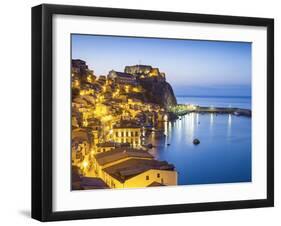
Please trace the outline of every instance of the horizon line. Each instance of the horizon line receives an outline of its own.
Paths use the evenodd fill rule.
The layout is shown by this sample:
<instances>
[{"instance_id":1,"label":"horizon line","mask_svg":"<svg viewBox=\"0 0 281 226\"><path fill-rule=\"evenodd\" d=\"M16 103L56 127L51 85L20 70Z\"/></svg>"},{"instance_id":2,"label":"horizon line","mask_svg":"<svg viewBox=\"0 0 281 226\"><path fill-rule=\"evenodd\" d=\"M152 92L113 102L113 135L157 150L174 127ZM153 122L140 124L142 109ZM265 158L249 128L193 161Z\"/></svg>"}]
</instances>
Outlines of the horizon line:
<instances>
[{"instance_id":1,"label":"horizon line","mask_svg":"<svg viewBox=\"0 0 281 226\"><path fill-rule=\"evenodd\" d=\"M210 97L223 98L221 97L228 98L239 98L237 97L242 98L252 98L252 96L239 96L235 95L237 96L233 95L234 96L226 95L227 96L219 95L177 95L175 94L176 97Z\"/></svg>"}]
</instances>

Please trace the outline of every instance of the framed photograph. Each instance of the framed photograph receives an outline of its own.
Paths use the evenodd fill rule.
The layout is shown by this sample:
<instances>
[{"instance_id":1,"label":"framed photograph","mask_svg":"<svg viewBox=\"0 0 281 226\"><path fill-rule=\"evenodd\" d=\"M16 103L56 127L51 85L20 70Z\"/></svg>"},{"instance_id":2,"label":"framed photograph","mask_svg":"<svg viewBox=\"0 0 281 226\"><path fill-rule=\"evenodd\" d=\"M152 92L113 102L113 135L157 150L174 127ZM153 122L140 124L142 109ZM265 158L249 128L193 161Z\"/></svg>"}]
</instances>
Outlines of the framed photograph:
<instances>
[{"instance_id":1,"label":"framed photograph","mask_svg":"<svg viewBox=\"0 0 281 226\"><path fill-rule=\"evenodd\" d=\"M274 19L183 13L43 4L32 8L32 217L41 221L47 221L126 216L263 207L274 206Z\"/></svg>"}]
</instances>

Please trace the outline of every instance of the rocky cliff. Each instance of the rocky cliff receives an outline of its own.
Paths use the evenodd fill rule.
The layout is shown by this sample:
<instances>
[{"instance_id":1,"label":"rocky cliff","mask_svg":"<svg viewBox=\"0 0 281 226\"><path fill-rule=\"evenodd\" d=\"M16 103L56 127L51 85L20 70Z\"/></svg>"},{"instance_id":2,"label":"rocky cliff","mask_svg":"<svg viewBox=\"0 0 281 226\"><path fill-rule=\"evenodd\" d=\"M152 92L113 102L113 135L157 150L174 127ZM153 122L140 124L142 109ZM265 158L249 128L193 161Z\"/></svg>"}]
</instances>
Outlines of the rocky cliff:
<instances>
[{"instance_id":1,"label":"rocky cliff","mask_svg":"<svg viewBox=\"0 0 281 226\"><path fill-rule=\"evenodd\" d=\"M149 102L157 104L161 106L162 107L166 108L169 106L173 106L177 104L176 98L174 94L173 90L171 86L168 82L164 81L160 82L158 81L148 80L142 81L140 81L140 85L144 88L146 92L145 93L146 98Z\"/></svg>"}]
</instances>

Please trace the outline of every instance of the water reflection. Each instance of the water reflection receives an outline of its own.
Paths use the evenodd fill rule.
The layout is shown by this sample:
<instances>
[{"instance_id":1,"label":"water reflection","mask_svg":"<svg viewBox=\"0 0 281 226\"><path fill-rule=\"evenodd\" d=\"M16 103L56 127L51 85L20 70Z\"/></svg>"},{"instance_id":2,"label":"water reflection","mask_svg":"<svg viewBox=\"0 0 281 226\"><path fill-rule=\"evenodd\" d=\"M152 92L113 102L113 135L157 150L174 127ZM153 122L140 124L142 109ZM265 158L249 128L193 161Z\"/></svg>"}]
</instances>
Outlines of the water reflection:
<instances>
[{"instance_id":1,"label":"water reflection","mask_svg":"<svg viewBox=\"0 0 281 226\"><path fill-rule=\"evenodd\" d=\"M200 123L199 120L199 114L197 112L196 117L196 125L197 129Z\"/></svg>"},{"instance_id":2,"label":"water reflection","mask_svg":"<svg viewBox=\"0 0 281 226\"><path fill-rule=\"evenodd\" d=\"M228 141L231 136L231 130L232 120L232 116L230 113L228 116L227 131L227 135Z\"/></svg>"},{"instance_id":3,"label":"water reflection","mask_svg":"<svg viewBox=\"0 0 281 226\"><path fill-rule=\"evenodd\" d=\"M210 128L212 128L214 123L214 113L210 113Z\"/></svg>"},{"instance_id":4,"label":"water reflection","mask_svg":"<svg viewBox=\"0 0 281 226\"><path fill-rule=\"evenodd\" d=\"M172 122L164 122L156 129L163 132L148 132L147 144L151 143L154 146L148 151L158 159L167 161L175 165L178 172L178 184L197 184L222 182L249 181L251 178L251 119L246 117L239 117L229 114L205 114L191 113L184 116L179 120ZM200 145L194 145L192 141L197 137L200 141Z\"/></svg>"},{"instance_id":5,"label":"water reflection","mask_svg":"<svg viewBox=\"0 0 281 226\"><path fill-rule=\"evenodd\" d=\"M168 143L168 139L170 135L170 123L172 122L169 122L165 121L164 124L164 129L165 143L166 145Z\"/></svg>"},{"instance_id":6,"label":"water reflection","mask_svg":"<svg viewBox=\"0 0 281 226\"><path fill-rule=\"evenodd\" d=\"M187 119L187 123L186 130L187 128L187 133L189 140L193 140L194 139L195 127L195 113L191 113L191 115L190 113Z\"/></svg>"}]
</instances>

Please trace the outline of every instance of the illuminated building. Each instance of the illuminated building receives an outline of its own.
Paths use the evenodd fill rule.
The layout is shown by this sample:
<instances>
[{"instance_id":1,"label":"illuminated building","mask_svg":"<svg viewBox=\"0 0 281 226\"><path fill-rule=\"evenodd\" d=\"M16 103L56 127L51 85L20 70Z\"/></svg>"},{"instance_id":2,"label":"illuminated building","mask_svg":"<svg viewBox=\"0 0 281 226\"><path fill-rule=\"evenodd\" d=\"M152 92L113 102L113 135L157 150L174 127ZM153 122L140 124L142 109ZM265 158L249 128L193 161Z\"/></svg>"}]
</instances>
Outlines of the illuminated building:
<instances>
[{"instance_id":1,"label":"illuminated building","mask_svg":"<svg viewBox=\"0 0 281 226\"><path fill-rule=\"evenodd\" d=\"M94 158L93 165L96 171L97 175L104 179L104 174L103 169L110 166L120 163L127 160L135 158L136 159L148 159L153 160L153 156L146 151L144 150L128 148L123 147L121 148L116 148L112 150L105 152L99 153L94 155Z\"/></svg>"},{"instance_id":2,"label":"illuminated building","mask_svg":"<svg viewBox=\"0 0 281 226\"><path fill-rule=\"evenodd\" d=\"M103 143L98 143L96 146L97 151L96 151L97 153L110 151L114 149L115 149L116 145L116 143L112 142L107 142Z\"/></svg>"},{"instance_id":3,"label":"illuminated building","mask_svg":"<svg viewBox=\"0 0 281 226\"><path fill-rule=\"evenodd\" d=\"M80 80L76 78L73 78L72 81L72 88L76 88L79 89L80 87Z\"/></svg>"},{"instance_id":4,"label":"illuminated building","mask_svg":"<svg viewBox=\"0 0 281 226\"><path fill-rule=\"evenodd\" d=\"M160 72L158 68L154 68L148 65L143 65L127 66L123 72L110 71L107 77L102 75L97 78L91 70L89 70L85 61L77 60L72 60L72 86L72 166L77 168L80 174L79 185L81 189L136 187L145 187L171 185L177 185L177 173L174 169L174 166L164 161L157 161L145 148L148 142L146 134L146 131L150 130L154 131L162 127L163 121L169 120L167 112L164 108L150 100L147 96L147 89L143 84L147 82L154 82L165 81L165 74ZM185 111L182 106L174 111ZM81 175L86 176L82 182Z\"/></svg>"},{"instance_id":5,"label":"illuminated building","mask_svg":"<svg viewBox=\"0 0 281 226\"><path fill-rule=\"evenodd\" d=\"M95 78L96 78L94 75L94 71L88 69L88 66L85 61L78 59L73 59L71 63L72 80L76 80L78 77L80 81L89 82L94 82Z\"/></svg>"},{"instance_id":6,"label":"illuminated building","mask_svg":"<svg viewBox=\"0 0 281 226\"><path fill-rule=\"evenodd\" d=\"M118 124L113 127L113 139L115 142L122 143L128 143L132 146L134 147L138 147L141 146L141 133L142 127L131 121L120 121L122 122Z\"/></svg>"},{"instance_id":7,"label":"illuminated building","mask_svg":"<svg viewBox=\"0 0 281 226\"><path fill-rule=\"evenodd\" d=\"M158 81L165 81L165 73L161 73L158 68L153 68L152 66L148 65L135 65L131 66L126 66L124 72L130 74L137 76L141 79L148 79L152 78L157 80Z\"/></svg>"},{"instance_id":8,"label":"illuminated building","mask_svg":"<svg viewBox=\"0 0 281 226\"><path fill-rule=\"evenodd\" d=\"M92 83L94 83L96 79L96 76L92 74L88 74L86 80L87 78L87 82Z\"/></svg>"},{"instance_id":9,"label":"illuminated building","mask_svg":"<svg viewBox=\"0 0 281 226\"><path fill-rule=\"evenodd\" d=\"M126 66L124 71L127 73L135 75L141 74L146 75L148 75L152 69L152 67L148 65L134 65L132 66Z\"/></svg>"},{"instance_id":10,"label":"illuminated building","mask_svg":"<svg viewBox=\"0 0 281 226\"><path fill-rule=\"evenodd\" d=\"M86 155L88 154L89 150L89 143L85 140L80 140L76 139L72 141L72 165L74 165L80 167Z\"/></svg>"},{"instance_id":11,"label":"illuminated building","mask_svg":"<svg viewBox=\"0 0 281 226\"><path fill-rule=\"evenodd\" d=\"M142 159L134 158L127 160L111 166L103 168L103 179L107 185L111 188L129 188L144 187L151 186L151 184L156 183L160 185L177 185L177 173L174 169L174 166L171 164L169 164L165 161L160 161L148 159Z\"/></svg>"},{"instance_id":12,"label":"illuminated building","mask_svg":"<svg viewBox=\"0 0 281 226\"><path fill-rule=\"evenodd\" d=\"M94 94L94 90L93 89L85 88L84 89L80 89L79 95L80 94L81 96L88 95L93 95Z\"/></svg>"},{"instance_id":13,"label":"illuminated building","mask_svg":"<svg viewBox=\"0 0 281 226\"><path fill-rule=\"evenodd\" d=\"M118 72L113 70L109 72L108 77L109 78L113 80L117 83L122 84L128 84L135 85L137 84L136 77L131 74L126 73L122 72Z\"/></svg>"}]
</instances>

